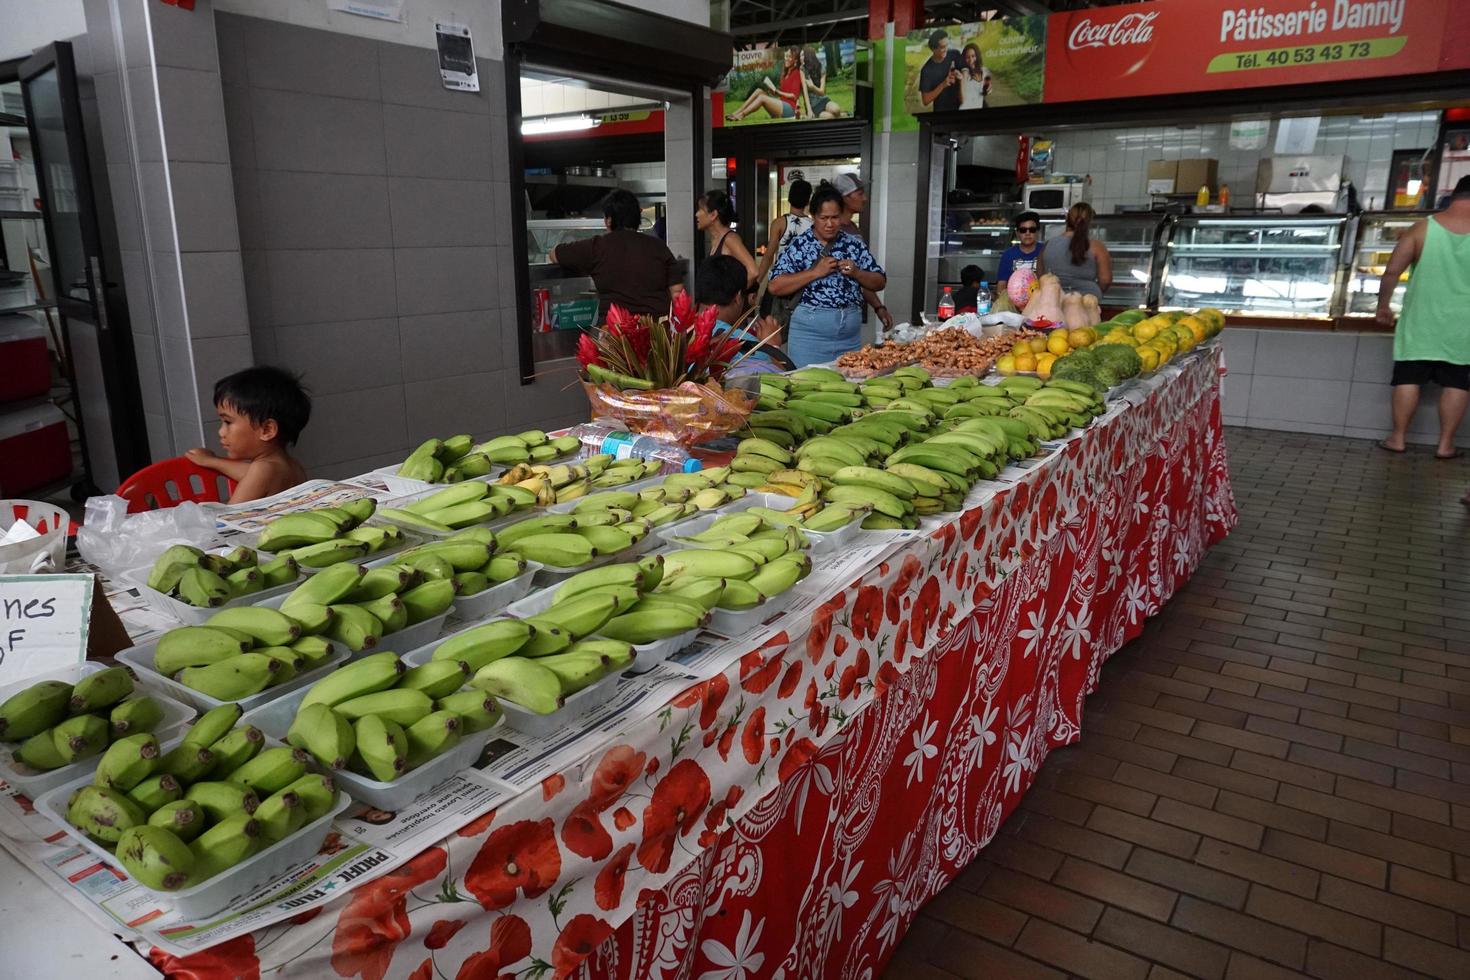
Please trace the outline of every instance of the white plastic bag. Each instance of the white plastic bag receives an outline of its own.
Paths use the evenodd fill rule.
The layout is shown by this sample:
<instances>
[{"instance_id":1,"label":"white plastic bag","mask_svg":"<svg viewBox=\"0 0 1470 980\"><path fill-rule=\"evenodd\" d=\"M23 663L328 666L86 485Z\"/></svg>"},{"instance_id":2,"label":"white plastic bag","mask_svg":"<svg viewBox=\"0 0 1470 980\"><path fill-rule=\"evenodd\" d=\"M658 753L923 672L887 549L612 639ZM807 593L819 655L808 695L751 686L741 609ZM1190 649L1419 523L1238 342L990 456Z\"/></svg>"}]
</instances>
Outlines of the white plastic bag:
<instances>
[{"instance_id":1,"label":"white plastic bag","mask_svg":"<svg viewBox=\"0 0 1470 980\"><path fill-rule=\"evenodd\" d=\"M128 500L117 496L108 495L89 498L86 504L84 522L76 537L78 551L83 559L96 565L114 577L131 570L149 566L172 544L187 544L206 549L216 541L215 518L195 502L185 501L174 507L127 515Z\"/></svg>"}]
</instances>

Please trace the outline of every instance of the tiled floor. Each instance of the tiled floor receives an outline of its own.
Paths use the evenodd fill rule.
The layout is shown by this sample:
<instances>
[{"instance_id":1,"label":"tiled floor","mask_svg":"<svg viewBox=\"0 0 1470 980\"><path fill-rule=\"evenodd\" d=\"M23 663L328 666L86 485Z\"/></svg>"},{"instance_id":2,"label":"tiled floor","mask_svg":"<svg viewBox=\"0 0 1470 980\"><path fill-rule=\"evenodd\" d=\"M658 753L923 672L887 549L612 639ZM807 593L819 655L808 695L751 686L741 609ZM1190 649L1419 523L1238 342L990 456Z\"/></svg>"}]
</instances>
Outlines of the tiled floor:
<instances>
[{"instance_id":1,"label":"tiled floor","mask_svg":"<svg viewBox=\"0 0 1470 980\"><path fill-rule=\"evenodd\" d=\"M1140 638L1113 656L1086 708L1081 742L1049 756L1032 790L981 857L920 913L885 975L892 980L937 977L1268 978L1304 975L1326 978L1470 977L1470 513L1457 502L1470 484L1470 464L1435 462L1427 450L1395 458L1362 441L1231 428L1227 437L1241 522Z\"/></svg>"}]
</instances>

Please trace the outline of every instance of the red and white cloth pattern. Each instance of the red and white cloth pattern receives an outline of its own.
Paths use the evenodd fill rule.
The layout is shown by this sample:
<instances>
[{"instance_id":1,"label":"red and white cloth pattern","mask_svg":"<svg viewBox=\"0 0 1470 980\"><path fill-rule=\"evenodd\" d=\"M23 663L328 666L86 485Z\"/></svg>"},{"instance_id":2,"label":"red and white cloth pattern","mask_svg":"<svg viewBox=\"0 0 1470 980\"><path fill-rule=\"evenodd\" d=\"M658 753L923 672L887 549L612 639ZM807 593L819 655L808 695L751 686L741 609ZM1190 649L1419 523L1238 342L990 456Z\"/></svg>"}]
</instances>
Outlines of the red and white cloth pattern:
<instances>
[{"instance_id":1,"label":"red and white cloth pattern","mask_svg":"<svg viewBox=\"0 0 1470 980\"><path fill-rule=\"evenodd\" d=\"M1027 789L1050 749L1076 740L1103 661L1139 632L1237 520L1221 430L1216 354L1189 359L1182 373L1129 409L1101 422L983 505L912 541L817 609L807 629L781 634L541 786L478 820L405 865L319 910L180 960L155 949L150 957L163 972L180 977L538 978L571 976L716 980L878 976L916 911L978 855Z\"/></svg>"}]
</instances>

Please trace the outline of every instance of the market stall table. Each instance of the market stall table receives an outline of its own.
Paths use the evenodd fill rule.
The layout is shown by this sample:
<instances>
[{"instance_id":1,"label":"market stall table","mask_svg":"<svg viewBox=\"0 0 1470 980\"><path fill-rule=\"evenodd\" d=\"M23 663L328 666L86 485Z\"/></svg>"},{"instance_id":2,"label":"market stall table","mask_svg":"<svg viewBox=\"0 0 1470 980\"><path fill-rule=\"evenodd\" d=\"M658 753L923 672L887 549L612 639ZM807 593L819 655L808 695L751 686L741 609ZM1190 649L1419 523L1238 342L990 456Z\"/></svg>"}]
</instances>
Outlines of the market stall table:
<instances>
[{"instance_id":1,"label":"market stall table","mask_svg":"<svg viewBox=\"0 0 1470 980\"><path fill-rule=\"evenodd\" d=\"M812 977L879 973L917 910L980 852L1024 793L1050 749L1076 740L1103 661L1139 631L1236 521L1220 424L1220 350L1213 343L1127 388L1093 424L971 493L964 512L927 520L919 531L867 533L848 551L822 557L785 615L744 638L709 637L650 673L622 681L608 706L553 737L492 746L439 809L397 815L401 846L371 839L366 821L342 821L383 863L361 868L341 890L293 891L299 912L275 895L249 916L159 931L139 922L137 943L164 972L196 977L241 975L403 977L585 974L629 978L669 975Z\"/></svg>"}]
</instances>

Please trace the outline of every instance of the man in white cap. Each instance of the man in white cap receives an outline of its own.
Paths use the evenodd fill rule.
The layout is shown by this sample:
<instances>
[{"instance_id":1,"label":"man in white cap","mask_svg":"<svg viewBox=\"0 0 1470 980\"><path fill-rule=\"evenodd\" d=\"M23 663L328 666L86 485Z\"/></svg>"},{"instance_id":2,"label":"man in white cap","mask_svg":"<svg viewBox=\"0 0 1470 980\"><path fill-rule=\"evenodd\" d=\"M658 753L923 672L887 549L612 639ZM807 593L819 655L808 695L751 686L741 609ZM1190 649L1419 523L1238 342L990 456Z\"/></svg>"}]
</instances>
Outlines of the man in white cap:
<instances>
[{"instance_id":1,"label":"man in white cap","mask_svg":"<svg viewBox=\"0 0 1470 980\"><path fill-rule=\"evenodd\" d=\"M843 211L839 227L842 231L862 237L854 219L866 209L867 199L866 186L854 172L844 172L836 175L831 183L842 196ZM866 301L883 325L885 330L891 330L893 325L891 314L875 292L864 289L863 293Z\"/></svg>"}]
</instances>

